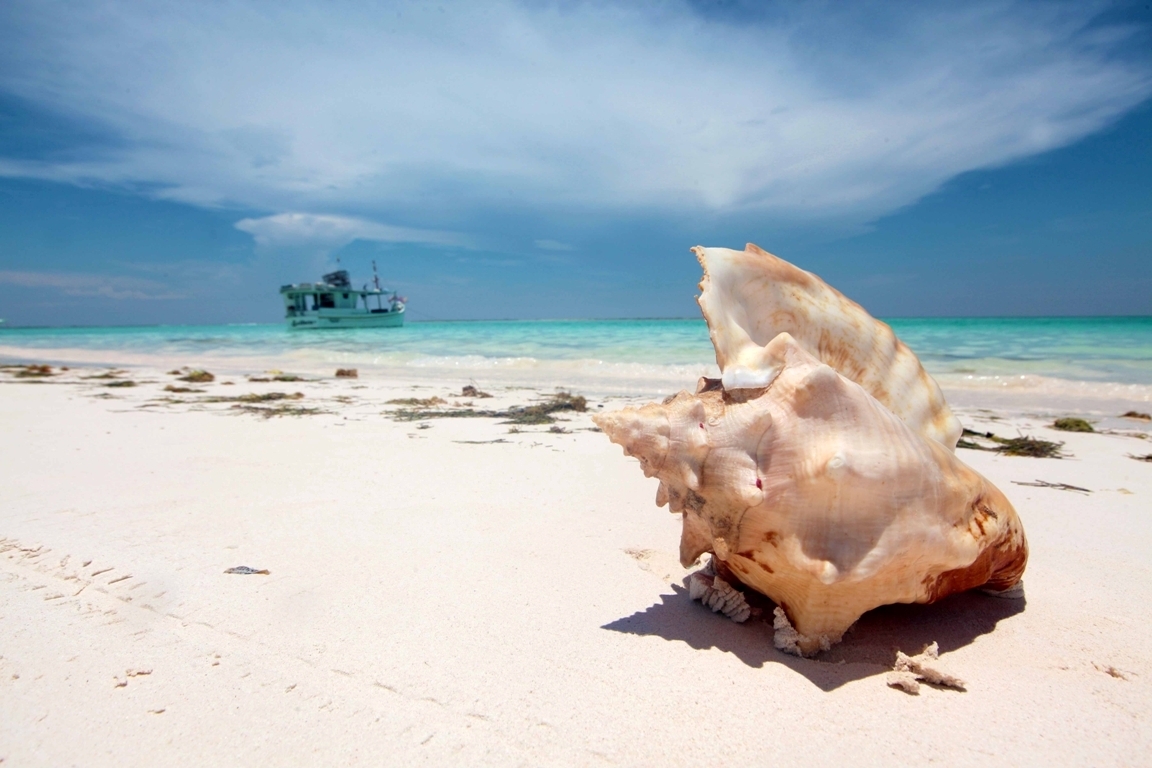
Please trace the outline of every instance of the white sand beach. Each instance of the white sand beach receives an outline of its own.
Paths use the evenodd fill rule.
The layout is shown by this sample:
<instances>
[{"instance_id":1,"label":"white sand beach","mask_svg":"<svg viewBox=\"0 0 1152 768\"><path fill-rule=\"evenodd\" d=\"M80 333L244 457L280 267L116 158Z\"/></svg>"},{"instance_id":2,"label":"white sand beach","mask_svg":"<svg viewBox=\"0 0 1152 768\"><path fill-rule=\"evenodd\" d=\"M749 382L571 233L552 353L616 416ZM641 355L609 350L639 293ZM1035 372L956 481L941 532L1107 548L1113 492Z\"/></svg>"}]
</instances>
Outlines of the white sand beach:
<instances>
[{"instance_id":1,"label":"white sand beach","mask_svg":"<svg viewBox=\"0 0 1152 768\"><path fill-rule=\"evenodd\" d=\"M962 3L498 0L494 2L0 1L0 768L585 767L667 768L1152 767L1152 1L974 0Z\"/></svg>"},{"instance_id":2,"label":"white sand beach","mask_svg":"<svg viewBox=\"0 0 1152 768\"><path fill-rule=\"evenodd\" d=\"M136 386L108 387L100 368L82 367L39 380L0 371L0 757L3 766L254 765L776 765L781 764L1142 765L1152 753L1152 513L1152 463L1129 457L1152 453L1149 422L1118 419L1131 403L1095 400L1072 412L1066 402L1015 407L968 390L955 401L964 426L1007 436L1025 434L1065 443L1063 459L1013 457L962 448L958 454L1007 493L1023 520L1031 548L1023 602L967 592L930 606L891 606L866 614L840 645L812 660L775 651L770 620L736 624L689 600L677 556L679 520L653 503L657 483L592 427L589 412L620 407L624 398L589 395L588 412L561 411L556 425L510 427L494 417L399 421L388 399L440 397L445 405L500 410L545 399L551 391L493 386L491 400L462 398L463 380L394 381L370 378L256 382L225 374L189 393L164 392L177 377L139 366L120 374ZM939 644L942 667L967 682L964 691L925 686L914 696L885 685L897 649L914 654L933 641ZM1057 415L1088 415L1108 434L1059 433L1047 426ZM303 397L262 402L202 401L273 392ZM254 408L318 409L272 416ZM268 574L225 574L240 565ZM1086 490L1017 485L1039 481Z\"/></svg>"}]
</instances>

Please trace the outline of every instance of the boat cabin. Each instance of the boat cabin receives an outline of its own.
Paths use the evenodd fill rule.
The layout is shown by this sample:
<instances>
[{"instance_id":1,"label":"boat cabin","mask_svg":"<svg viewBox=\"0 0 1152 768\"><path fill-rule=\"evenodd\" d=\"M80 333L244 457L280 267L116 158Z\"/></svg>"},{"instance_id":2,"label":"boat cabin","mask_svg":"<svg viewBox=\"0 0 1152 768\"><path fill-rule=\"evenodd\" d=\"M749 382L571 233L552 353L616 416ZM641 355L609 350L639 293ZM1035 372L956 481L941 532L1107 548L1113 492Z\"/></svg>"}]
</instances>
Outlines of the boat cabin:
<instances>
[{"instance_id":1,"label":"boat cabin","mask_svg":"<svg viewBox=\"0 0 1152 768\"><path fill-rule=\"evenodd\" d=\"M404 311L404 300L393 291L386 291L377 285L370 288L367 284L361 289L352 288L347 270L339 270L325 275L320 282L285 285L280 290L285 303L286 319L291 327L312 326L331 327L335 325L378 325L382 322L364 322L376 318L383 322L383 315L402 315Z\"/></svg>"}]
</instances>

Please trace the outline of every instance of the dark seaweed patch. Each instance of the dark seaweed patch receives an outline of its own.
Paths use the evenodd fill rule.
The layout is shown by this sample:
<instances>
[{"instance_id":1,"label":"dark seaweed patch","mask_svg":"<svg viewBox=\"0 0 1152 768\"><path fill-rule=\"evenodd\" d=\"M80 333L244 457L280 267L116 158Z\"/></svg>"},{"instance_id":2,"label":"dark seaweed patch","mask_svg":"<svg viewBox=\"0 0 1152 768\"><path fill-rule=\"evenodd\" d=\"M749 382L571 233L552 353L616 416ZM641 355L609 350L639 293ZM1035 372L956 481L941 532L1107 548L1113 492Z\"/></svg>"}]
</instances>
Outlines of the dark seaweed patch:
<instances>
[{"instance_id":1,"label":"dark seaweed patch","mask_svg":"<svg viewBox=\"0 0 1152 768\"><path fill-rule=\"evenodd\" d=\"M554 394L543 402L524 406L512 406L506 410L460 409L438 410L431 407L445 402L439 398L430 398L423 400L412 398L389 401L389 404L414 406L393 411L389 415L399 421L413 421L437 418L490 418L505 419L502 423L517 425L534 425L553 424L557 421L552 414L562 411L571 411L582 412L587 410L587 402L585 397L561 391Z\"/></svg>"},{"instance_id":2,"label":"dark seaweed patch","mask_svg":"<svg viewBox=\"0 0 1152 768\"><path fill-rule=\"evenodd\" d=\"M1078 432L1090 433L1095 431L1091 424L1084 419L1072 417L1057 418L1051 428L1061 431Z\"/></svg>"}]
</instances>

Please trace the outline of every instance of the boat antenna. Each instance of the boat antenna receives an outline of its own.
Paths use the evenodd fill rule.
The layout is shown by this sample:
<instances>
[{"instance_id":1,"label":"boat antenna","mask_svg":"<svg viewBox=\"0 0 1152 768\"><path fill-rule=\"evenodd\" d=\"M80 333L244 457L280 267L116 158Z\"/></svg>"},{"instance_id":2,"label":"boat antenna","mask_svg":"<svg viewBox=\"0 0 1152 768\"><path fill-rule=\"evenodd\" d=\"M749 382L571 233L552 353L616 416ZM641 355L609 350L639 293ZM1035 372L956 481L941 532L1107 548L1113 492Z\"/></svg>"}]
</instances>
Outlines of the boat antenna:
<instances>
[{"instance_id":1,"label":"boat antenna","mask_svg":"<svg viewBox=\"0 0 1152 768\"><path fill-rule=\"evenodd\" d=\"M372 263L374 278L374 284L377 291L381 290L380 284L378 276L376 263L373 259Z\"/></svg>"}]
</instances>

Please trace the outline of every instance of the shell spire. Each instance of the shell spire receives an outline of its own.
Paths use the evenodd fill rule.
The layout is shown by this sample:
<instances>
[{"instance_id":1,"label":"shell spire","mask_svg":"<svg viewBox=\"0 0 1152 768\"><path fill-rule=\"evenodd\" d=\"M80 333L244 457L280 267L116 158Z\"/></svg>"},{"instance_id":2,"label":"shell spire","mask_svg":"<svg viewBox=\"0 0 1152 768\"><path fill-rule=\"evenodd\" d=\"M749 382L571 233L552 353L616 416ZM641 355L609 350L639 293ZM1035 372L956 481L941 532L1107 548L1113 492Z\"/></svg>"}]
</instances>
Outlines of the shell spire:
<instances>
[{"instance_id":1,"label":"shell spire","mask_svg":"<svg viewBox=\"0 0 1152 768\"><path fill-rule=\"evenodd\" d=\"M698 301L708 325L725 389L762 387L773 371L763 358L765 345L782 332L787 332L810 353L862 387L916 431L954 450L963 428L946 403L939 386L923 368L915 354L897 338L891 328L817 277L749 243L743 251L698 246L693 249L704 271Z\"/></svg>"}]
</instances>

